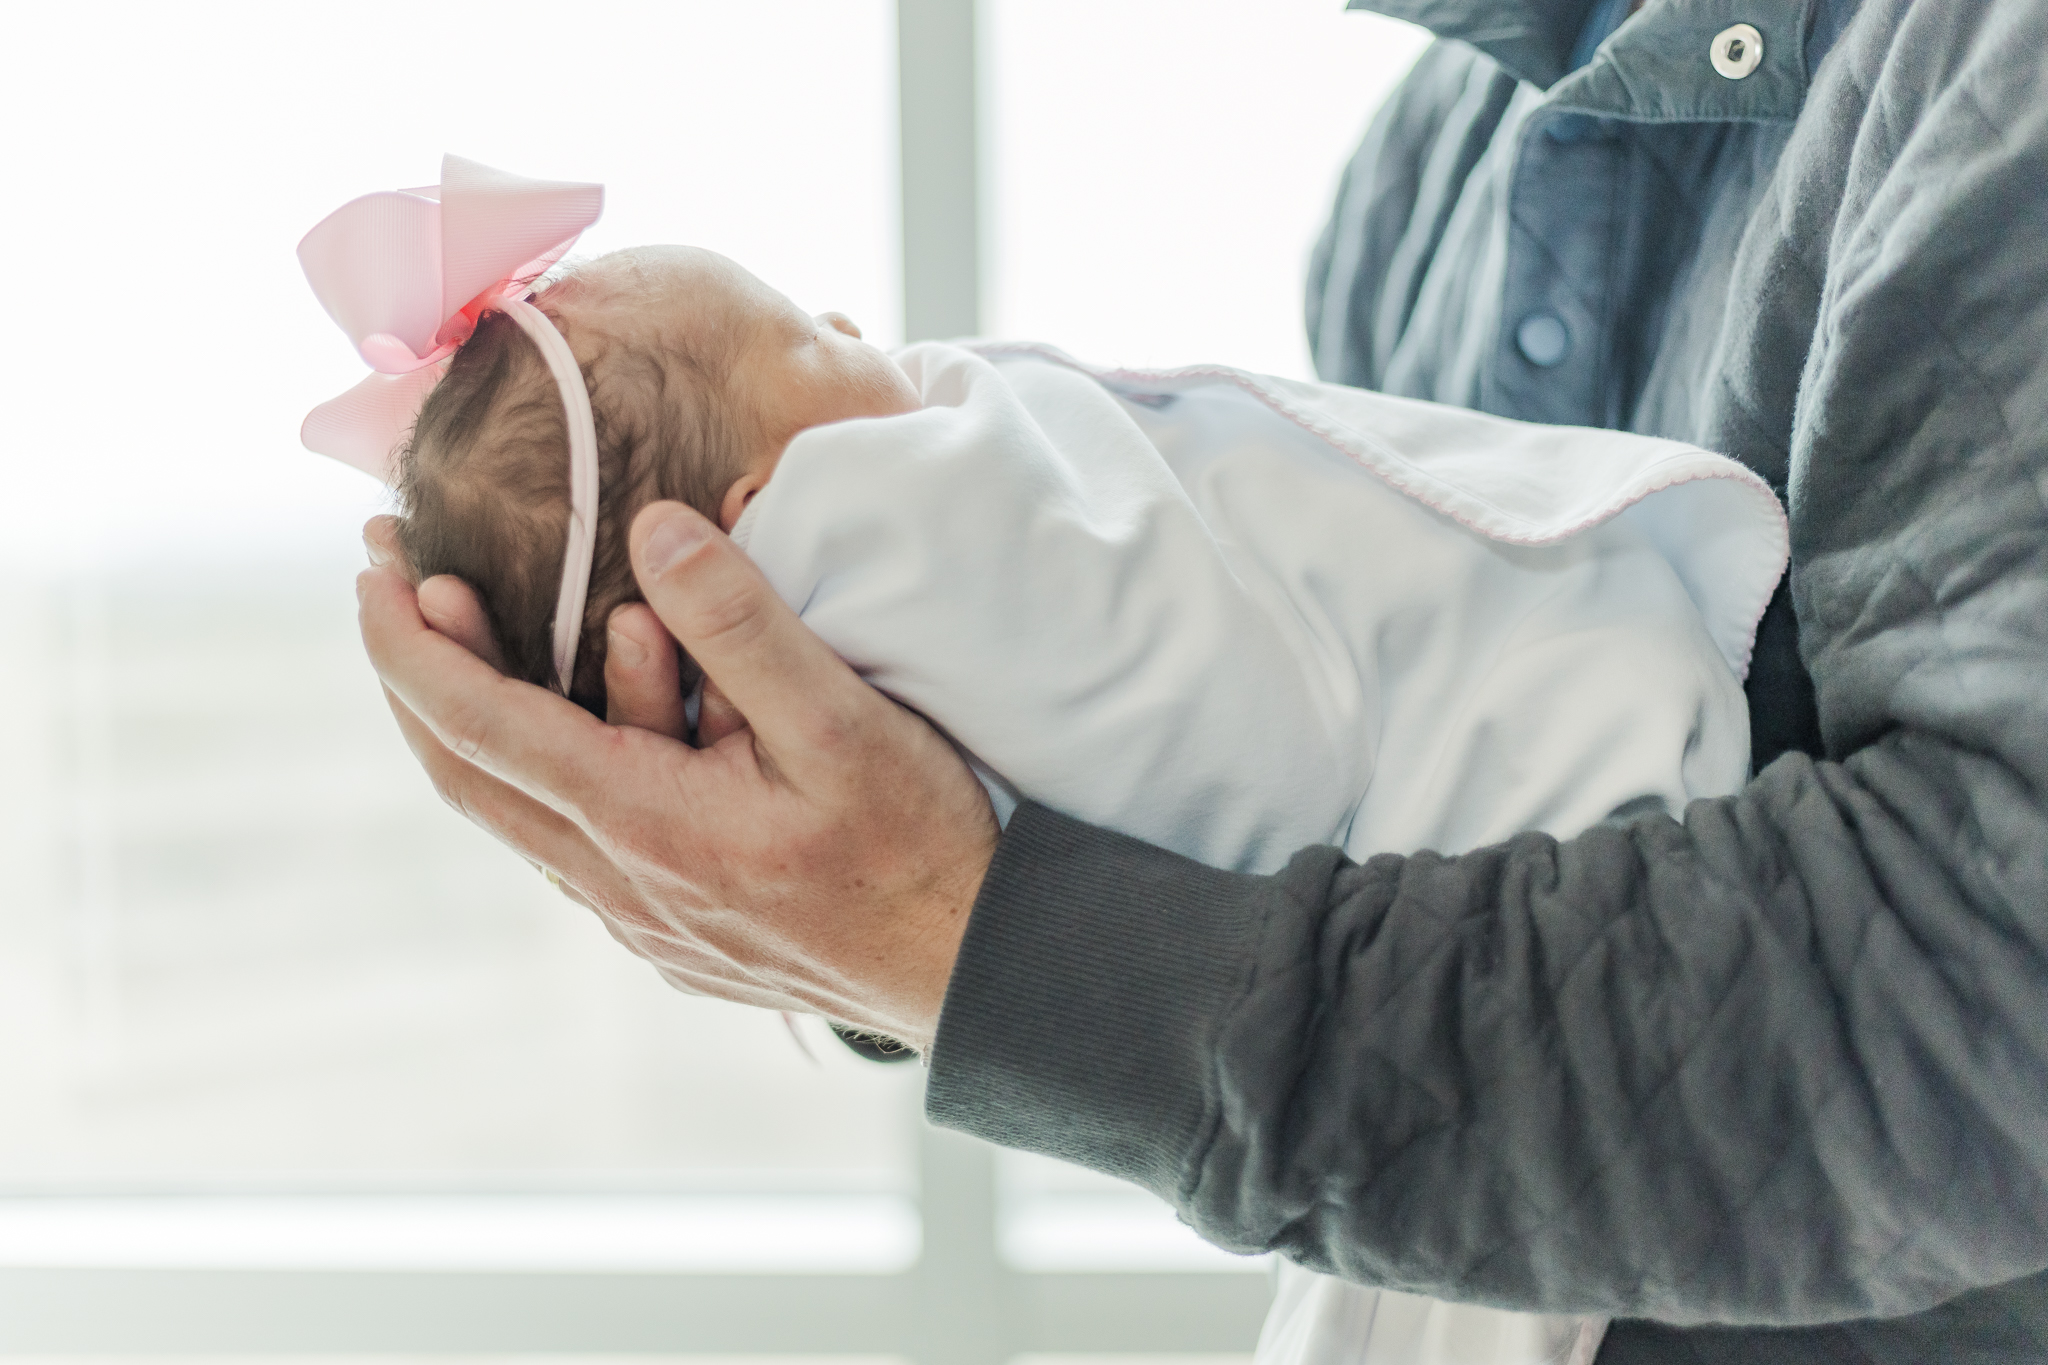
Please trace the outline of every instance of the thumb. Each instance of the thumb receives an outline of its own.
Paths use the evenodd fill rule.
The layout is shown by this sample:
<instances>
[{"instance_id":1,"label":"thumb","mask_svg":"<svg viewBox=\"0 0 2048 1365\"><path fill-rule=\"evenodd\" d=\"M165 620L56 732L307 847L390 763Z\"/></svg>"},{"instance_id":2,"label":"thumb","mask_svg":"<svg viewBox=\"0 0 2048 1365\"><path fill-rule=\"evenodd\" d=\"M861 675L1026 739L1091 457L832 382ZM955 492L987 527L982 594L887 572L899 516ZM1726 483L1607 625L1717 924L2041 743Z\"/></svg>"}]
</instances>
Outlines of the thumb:
<instances>
[{"instance_id":1,"label":"thumb","mask_svg":"<svg viewBox=\"0 0 2048 1365\"><path fill-rule=\"evenodd\" d=\"M890 707L800 621L748 558L708 520L681 503L659 502L642 509L633 523L629 540L635 574L647 603L751 726L756 739L784 771L798 771L813 753L833 747L866 719L888 711Z\"/></svg>"}]
</instances>

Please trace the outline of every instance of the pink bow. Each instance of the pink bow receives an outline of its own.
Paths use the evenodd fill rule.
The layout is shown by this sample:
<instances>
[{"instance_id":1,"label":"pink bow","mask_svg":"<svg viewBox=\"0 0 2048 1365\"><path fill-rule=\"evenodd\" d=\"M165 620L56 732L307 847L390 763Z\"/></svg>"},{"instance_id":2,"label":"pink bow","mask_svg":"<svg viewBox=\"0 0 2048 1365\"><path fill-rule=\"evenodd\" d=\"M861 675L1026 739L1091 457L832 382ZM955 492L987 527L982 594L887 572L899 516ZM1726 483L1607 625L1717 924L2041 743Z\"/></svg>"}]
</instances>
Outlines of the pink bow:
<instances>
[{"instance_id":1,"label":"pink bow","mask_svg":"<svg viewBox=\"0 0 2048 1365\"><path fill-rule=\"evenodd\" d=\"M440 185L370 194L347 203L316 225L299 244L298 256L317 297L376 373L308 414L300 433L305 446L390 481L395 455L452 353L471 335L481 312L526 294L534 280L563 256L603 209L601 185L531 180L450 155L444 157Z\"/></svg>"}]
</instances>

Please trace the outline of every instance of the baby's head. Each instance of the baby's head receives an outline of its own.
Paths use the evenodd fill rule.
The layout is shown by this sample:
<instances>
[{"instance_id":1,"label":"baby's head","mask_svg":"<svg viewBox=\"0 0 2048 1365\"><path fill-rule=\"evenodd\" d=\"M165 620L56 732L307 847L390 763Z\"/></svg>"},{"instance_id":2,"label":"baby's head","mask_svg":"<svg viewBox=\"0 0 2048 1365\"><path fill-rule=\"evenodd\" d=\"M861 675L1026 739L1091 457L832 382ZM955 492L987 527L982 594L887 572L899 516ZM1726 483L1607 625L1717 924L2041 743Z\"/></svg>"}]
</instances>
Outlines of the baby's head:
<instances>
[{"instance_id":1,"label":"baby's head","mask_svg":"<svg viewBox=\"0 0 2048 1365\"><path fill-rule=\"evenodd\" d=\"M638 598L625 541L634 515L653 500L681 500L728 531L771 474L792 437L809 426L914 411L919 397L903 372L840 314L810 316L726 258L694 248L656 246L616 252L576 269L534 297L576 356L590 397L599 452L599 526L571 698L603 715L605 622L615 607ZM534 343L504 313L486 313L422 407L399 470L400 541L420 576L456 574L478 590L513 675L544 686L553 683L552 625L563 568L569 501L567 430L561 395Z\"/></svg>"}]
</instances>

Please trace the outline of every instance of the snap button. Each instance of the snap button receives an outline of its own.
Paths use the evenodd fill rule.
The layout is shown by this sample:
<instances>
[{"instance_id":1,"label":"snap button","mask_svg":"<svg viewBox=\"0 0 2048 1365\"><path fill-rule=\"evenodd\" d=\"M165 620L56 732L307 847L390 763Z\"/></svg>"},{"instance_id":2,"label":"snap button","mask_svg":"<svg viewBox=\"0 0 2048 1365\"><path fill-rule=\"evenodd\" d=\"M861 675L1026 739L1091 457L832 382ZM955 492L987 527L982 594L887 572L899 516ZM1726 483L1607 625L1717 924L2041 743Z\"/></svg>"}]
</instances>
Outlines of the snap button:
<instances>
[{"instance_id":1,"label":"snap button","mask_svg":"<svg viewBox=\"0 0 2048 1365\"><path fill-rule=\"evenodd\" d=\"M1720 76L1733 80L1743 79L1757 69L1763 57L1763 43L1761 33L1751 24L1739 23L1722 30L1711 40L1710 57L1713 68Z\"/></svg>"},{"instance_id":2,"label":"snap button","mask_svg":"<svg viewBox=\"0 0 2048 1365\"><path fill-rule=\"evenodd\" d=\"M1530 364L1545 368L1555 366L1566 358L1570 349L1570 336L1562 320L1550 312L1535 312L1524 318L1518 326L1515 336L1517 347Z\"/></svg>"}]
</instances>

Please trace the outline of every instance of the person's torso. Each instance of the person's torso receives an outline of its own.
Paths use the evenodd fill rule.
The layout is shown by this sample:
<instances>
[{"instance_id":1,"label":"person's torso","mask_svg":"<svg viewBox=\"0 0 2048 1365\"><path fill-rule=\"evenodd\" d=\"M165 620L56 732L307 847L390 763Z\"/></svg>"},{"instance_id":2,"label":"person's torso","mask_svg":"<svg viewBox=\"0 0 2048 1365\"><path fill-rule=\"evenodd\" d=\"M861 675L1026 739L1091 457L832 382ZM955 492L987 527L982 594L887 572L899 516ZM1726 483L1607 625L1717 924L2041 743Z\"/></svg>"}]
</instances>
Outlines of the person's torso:
<instances>
[{"instance_id":1,"label":"person's torso","mask_svg":"<svg viewBox=\"0 0 2048 1365\"><path fill-rule=\"evenodd\" d=\"M2039 104L2042 4L1996 0L1821 0L1775 7L1651 0L1595 64L1543 24L1627 11L1612 3L1557 7L1469 0L1373 0L1454 39L1433 46L1375 121L1351 166L1311 273L1309 329L1324 377L1528 418L1595 423L1684 439L1734 455L1768 479L1791 504L1795 550L1790 585L1763 623L1749 685L1758 764L1787 749L1842 758L1898 722L1900 677L1923 651L1948 652L1986 598L1928 587L1988 582L1985 547L2029 535L2039 477L2020 456L2040 406L2006 340L2039 335L2026 318L2041 259L2038 166L2015 127ZM1602 1349L1602 1365L1712 1360L2033 1361L2048 1343L2048 1277L2033 1275L1910 1317L1810 1328L1680 1328L1624 1323ZM1714 40L1740 22L1764 31L1760 69L1729 76L1710 65Z\"/></svg>"}]
</instances>

